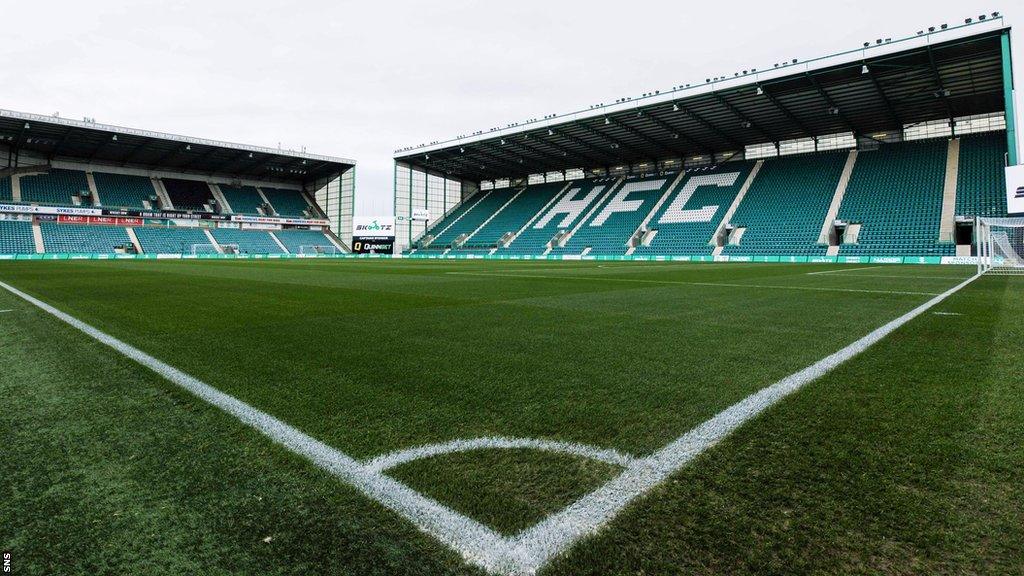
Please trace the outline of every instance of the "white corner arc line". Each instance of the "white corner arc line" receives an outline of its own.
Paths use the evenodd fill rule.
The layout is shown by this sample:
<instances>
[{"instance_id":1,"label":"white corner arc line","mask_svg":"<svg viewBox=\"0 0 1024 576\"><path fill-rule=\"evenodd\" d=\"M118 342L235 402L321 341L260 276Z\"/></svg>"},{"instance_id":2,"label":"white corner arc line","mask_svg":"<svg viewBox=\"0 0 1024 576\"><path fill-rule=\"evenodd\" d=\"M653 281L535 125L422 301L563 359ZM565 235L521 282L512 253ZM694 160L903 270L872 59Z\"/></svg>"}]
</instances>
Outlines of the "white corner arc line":
<instances>
[{"instance_id":1,"label":"white corner arc line","mask_svg":"<svg viewBox=\"0 0 1024 576\"><path fill-rule=\"evenodd\" d=\"M862 270L873 269L881 266L867 266L865 267L846 268L838 269L834 269L823 271L810 272L804 273L807 275L819 275L841 273L853 271L858 270Z\"/></svg>"},{"instance_id":2,"label":"white corner arc line","mask_svg":"<svg viewBox=\"0 0 1024 576\"><path fill-rule=\"evenodd\" d=\"M931 299L836 352L734 404L649 456L633 460L620 475L561 511L508 539L483 525L450 509L263 412L194 378L95 328L3 282L1 287L154 371L175 384L230 414L274 441L354 486L369 497L402 516L462 555L465 560L493 573L511 575L534 574L552 559L565 552L580 539L597 531L635 499L642 496L742 425L791 394L852 358L977 279L976 275Z\"/></svg>"},{"instance_id":3,"label":"white corner arc line","mask_svg":"<svg viewBox=\"0 0 1024 576\"><path fill-rule=\"evenodd\" d=\"M382 472L400 465L417 460L446 454L486 449L531 449L573 455L626 468L636 463L636 458L613 449L603 449L576 443L524 438L490 437L483 437L469 440L456 440L448 442L421 446L385 454L364 462L364 466L373 471Z\"/></svg>"}]
</instances>

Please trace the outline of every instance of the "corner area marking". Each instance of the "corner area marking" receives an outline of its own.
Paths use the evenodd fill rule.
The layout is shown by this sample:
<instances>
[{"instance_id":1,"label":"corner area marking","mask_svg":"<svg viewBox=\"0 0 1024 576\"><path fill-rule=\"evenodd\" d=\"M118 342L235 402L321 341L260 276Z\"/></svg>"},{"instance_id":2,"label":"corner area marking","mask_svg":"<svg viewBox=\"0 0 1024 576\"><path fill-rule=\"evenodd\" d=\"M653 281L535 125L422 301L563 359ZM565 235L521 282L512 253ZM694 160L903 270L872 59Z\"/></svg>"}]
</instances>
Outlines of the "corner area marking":
<instances>
[{"instance_id":1,"label":"corner area marking","mask_svg":"<svg viewBox=\"0 0 1024 576\"><path fill-rule=\"evenodd\" d=\"M578 445L556 443L555 449L589 451L588 457L622 459L626 468L619 476L557 513L514 536L507 538L380 473L396 463L463 449L484 448L487 442L502 447L536 447L547 441L520 439L496 438L452 442L390 453L363 464L265 413L182 372L1 281L1 287L163 376L168 380L230 414L281 445L362 491L365 495L402 516L460 554L467 561L493 573L511 575L534 574L555 557L568 551L578 540L599 530L635 499L642 496L753 417L852 358L977 279L975 275L819 361L748 396L647 457L636 459L619 453Z\"/></svg>"}]
</instances>

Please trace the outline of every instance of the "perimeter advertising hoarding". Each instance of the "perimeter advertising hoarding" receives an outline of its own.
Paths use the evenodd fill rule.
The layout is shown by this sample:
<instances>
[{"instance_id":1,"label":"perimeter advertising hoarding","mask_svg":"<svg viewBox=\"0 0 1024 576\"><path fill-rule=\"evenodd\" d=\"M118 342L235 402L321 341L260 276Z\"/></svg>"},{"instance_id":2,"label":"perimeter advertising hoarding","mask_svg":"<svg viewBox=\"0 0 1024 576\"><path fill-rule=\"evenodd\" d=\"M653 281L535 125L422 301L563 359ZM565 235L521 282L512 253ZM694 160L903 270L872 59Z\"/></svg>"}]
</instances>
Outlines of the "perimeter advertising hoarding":
<instances>
[{"instance_id":1,"label":"perimeter advertising hoarding","mask_svg":"<svg viewBox=\"0 0 1024 576\"><path fill-rule=\"evenodd\" d=\"M1006 186L1008 214L1024 214L1024 165L1006 167Z\"/></svg>"},{"instance_id":2,"label":"perimeter advertising hoarding","mask_svg":"<svg viewBox=\"0 0 1024 576\"><path fill-rule=\"evenodd\" d=\"M394 217L389 216L385 217L355 217L354 222L352 244L352 251L357 254L392 254L394 250L395 232Z\"/></svg>"}]
</instances>

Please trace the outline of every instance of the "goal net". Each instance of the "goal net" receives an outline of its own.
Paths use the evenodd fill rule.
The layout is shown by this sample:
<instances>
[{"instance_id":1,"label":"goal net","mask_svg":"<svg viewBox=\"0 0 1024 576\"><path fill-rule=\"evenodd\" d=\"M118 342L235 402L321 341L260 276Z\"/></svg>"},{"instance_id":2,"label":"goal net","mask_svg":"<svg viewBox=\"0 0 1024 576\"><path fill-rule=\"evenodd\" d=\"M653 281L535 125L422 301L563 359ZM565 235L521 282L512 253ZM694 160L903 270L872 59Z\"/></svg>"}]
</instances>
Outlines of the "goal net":
<instances>
[{"instance_id":1,"label":"goal net","mask_svg":"<svg viewBox=\"0 0 1024 576\"><path fill-rule=\"evenodd\" d=\"M212 254L240 254L239 246L236 244L221 244L218 246L211 244L191 244L191 254L194 256Z\"/></svg>"},{"instance_id":2,"label":"goal net","mask_svg":"<svg viewBox=\"0 0 1024 576\"><path fill-rule=\"evenodd\" d=\"M321 254L334 255L339 253L338 248L333 245L301 245L299 251L299 255L319 255Z\"/></svg>"},{"instance_id":3,"label":"goal net","mask_svg":"<svg viewBox=\"0 0 1024 576\"><path fill-rule=\"evenodd\" d=\"M1019 274L1024 275L1024 218L979 218L976 234L979 273L998 274Z\"/></svg>"}]
</instances>

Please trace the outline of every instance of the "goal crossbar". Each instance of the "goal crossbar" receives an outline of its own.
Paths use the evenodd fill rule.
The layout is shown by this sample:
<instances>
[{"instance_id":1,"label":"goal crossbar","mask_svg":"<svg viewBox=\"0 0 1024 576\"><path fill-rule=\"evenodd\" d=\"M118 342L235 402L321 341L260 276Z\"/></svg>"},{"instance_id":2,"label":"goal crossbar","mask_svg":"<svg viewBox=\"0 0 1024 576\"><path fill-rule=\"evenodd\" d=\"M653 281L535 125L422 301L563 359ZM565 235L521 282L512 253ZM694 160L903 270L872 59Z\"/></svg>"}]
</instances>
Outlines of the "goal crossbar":
<instances>
[{"instance_id":1,"label":"goal crossbar","mask_svg":"<svg viewBox=\"0 0 1024 576\"><path fill-rule=\"evenodd\" d=\"M1024 275L1024 217L1006 217L1004 218L981 218L977 220L975 233L978 270L979 274Z\"/></svg>"}]
</instances>

